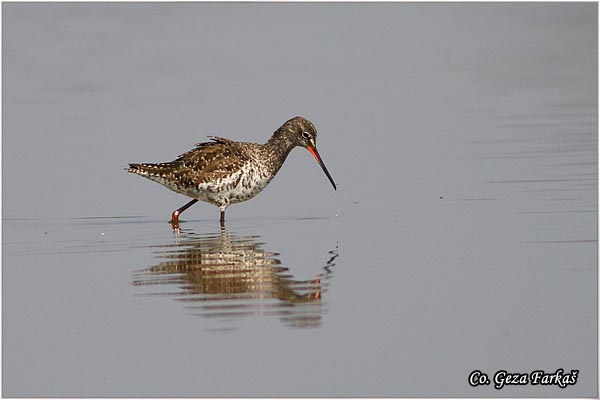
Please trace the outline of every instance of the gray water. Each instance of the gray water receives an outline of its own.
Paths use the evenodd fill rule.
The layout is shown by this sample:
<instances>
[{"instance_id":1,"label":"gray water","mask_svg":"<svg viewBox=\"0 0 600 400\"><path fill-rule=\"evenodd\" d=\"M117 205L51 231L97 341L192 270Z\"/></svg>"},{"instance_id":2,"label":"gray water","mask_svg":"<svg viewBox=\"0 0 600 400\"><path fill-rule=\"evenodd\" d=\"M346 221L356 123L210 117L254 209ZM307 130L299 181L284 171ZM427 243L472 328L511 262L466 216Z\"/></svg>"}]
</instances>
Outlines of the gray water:
<instances>
[{"instance_id":1,"label":"gray water","mask_svg":"<svg viewBox=\"0 0 600 400\"><path fill-rule=\"evenodd\" d=\"M475 4L270 4L248 3L93 4L3 3L3 396L454 396L597 397L597 264L598 156L597 107L597 3ZM217 207L199 202L183 214L180 232L174 232L166 220L188 199L123 170L129 162L167 162L212 134L242 141L263 142L287 119L299 114L311 119L319 129L318 149L339 187L336 192L307 151L296 148L269 187L256 199L228 208L226 230L220 230ZM515 373L552 372L578 370L577 383L564 388L554 385L469 386L468 377L476 369L492 378L500 369Z\"/></svg>"}]
</instances>

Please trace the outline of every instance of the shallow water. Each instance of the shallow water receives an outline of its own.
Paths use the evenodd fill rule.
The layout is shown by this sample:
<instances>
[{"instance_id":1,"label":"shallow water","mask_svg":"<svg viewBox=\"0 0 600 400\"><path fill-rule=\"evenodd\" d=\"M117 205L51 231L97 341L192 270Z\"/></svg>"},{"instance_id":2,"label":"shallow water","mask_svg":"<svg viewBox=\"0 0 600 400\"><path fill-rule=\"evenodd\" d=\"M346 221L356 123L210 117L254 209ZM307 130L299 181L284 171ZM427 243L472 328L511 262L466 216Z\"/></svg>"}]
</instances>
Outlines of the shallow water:
<instances>
[{"instance_id":1,"label":"shallow water","mask_svg":"<svg viewBox=\"0 0 600 400\"><path fill-rule=\"evenodd\" d=\"M237 329L239 318L264 315L276 317L293 327L320 327L324 309L322 297L327 290L327 281L332 278L334 262L338 255L336 249L330 251L322 269L309 280L296 280L288 268L283 266L278 253L264 250L258 236L240 236L229 232L224 228L217 234L196 235L194 231L177 231L175 243L151 246L159 260L164 260L151 267L136 271L134 285L148 287L149 295L168 295L185 304L185 308L195 315L215 320L219 323L233 325L211 328L221 330Z\"/></svg>"},{"instance_id":2,"label":"shallow water","mask_svg":"<svg viewBox=\"0 0 600 400\"><path fill-rule=\"evenodd\" d=\"M430 396L597 397L597 157L597 4L32 4L3 4L3 396L169 396ZM275 180L254 200L228 208L226 230L219 227L217 207L199 203L185 212L178 233L165 221L186 199L122 169L131 161L168 161L210 134L261 143L284 121L298 113L312 119L319 130L319 151L339 187L335 192L308 152L295 149ZM548 372L580 370L575 386L468 386L471 371Z\"/></svg>"}]
</instances>

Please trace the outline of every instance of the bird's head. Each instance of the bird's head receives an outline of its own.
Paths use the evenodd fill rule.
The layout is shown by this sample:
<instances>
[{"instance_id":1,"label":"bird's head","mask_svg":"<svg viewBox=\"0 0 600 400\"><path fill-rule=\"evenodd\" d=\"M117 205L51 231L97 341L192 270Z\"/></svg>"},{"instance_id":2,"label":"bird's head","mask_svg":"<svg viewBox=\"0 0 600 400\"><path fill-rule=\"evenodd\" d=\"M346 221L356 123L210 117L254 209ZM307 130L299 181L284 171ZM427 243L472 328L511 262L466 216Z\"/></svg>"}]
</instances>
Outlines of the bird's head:
<instances>
[{"instance_id":1,"label":"bird's head","mask_svg":"<svg viewBox=\"0 0 600 400\"><path fill-rule=\"evenodd\" d=\"M317 135L317 131L313 123L303 117L297 116L285 122L279 130L281 132L295 145L306 148L311 153L323 170L335 189L337 189L336 185L324 164L317 150L316 143Z\"/></svg>"}]
</instances>

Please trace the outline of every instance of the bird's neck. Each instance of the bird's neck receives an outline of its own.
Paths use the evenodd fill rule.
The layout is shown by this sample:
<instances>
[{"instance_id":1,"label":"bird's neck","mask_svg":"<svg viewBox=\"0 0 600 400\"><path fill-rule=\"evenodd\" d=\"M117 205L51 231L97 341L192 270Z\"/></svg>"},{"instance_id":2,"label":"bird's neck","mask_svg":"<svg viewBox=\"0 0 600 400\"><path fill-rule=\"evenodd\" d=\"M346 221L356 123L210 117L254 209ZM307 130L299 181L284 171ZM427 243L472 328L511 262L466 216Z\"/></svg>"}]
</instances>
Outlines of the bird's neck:
<instances>
[{"instance_id":1,"label":"bird's neck","mask_svg":"<svg viewBox=\"0 0 600 400\"><path fill-rule=\"evenodd\" d=\"M290 152L296 145L289 139L285 133L278 130L273 135L267 142L263 147L266 152L271 163L271 167L276 171L281 167Z\"/></svg>"}]
</instances>

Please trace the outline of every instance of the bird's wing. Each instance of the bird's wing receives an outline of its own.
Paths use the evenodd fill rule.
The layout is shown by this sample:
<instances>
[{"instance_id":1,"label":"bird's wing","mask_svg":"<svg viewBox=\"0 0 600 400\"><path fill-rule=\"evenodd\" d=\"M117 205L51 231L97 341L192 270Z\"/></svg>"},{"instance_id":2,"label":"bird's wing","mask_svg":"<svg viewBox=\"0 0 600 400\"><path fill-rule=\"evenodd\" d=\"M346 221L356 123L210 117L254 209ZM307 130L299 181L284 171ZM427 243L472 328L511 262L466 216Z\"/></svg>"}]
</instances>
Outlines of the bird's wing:
<instances>
[{"instance_id":1,"label":"bird's wing","mask_svg":"<svg viewBox=\"0 0 600 400\"><path fill-rule=\"evenodd\" d=\"M200 150L219 144L232 145L235 141L215 136L207 136L213 141L209 142L204 142L196 143L194 148L178 156L177 160L191 156L198 153Z\"/></svg>"},{"instance_id":2,"label":"bird's wing","mask_svg":"<svg viewBox=\"0 0 600 400\"><path fill-rule=\"evenodd\" d=\"M207 136L214 142L224 144L231 144L236 143L235 141L228 139L216 136Z\"/></svg>"},{"instance_id":3,"label":"bird's wing","mask_svg":"<svg viewBox=\"0 0 600 400\"><path fill-rule=\"evenodd\" d=\"M244 165L250 161L250 159L240 144L227 139L211 137L212 142L198 143L195 148L179 156L173 163L177 165L175 174L182 180L192 180L196 185L203 182L214 182L229 177L237 171L240 171Z\"/></svg>"}]
</instances>

